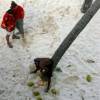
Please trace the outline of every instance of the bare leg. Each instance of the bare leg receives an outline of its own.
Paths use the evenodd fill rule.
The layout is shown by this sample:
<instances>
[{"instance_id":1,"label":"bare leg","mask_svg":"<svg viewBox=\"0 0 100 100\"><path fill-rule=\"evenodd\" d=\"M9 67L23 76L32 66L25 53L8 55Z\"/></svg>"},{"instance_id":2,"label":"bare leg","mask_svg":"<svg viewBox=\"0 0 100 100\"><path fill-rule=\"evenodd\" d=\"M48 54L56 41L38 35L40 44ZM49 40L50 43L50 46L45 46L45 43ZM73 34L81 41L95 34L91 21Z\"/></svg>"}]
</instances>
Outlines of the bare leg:
<instances>
[{"instance_id":1,"label":"bare leg","mask_svg":"<svg viewBox=\"0 0 100 100\"><path fill-rule=\"evenodd\" d=\"M6 35L6 37L7 45L10 47L8 48L13 48L13 47L9 40L10 35Z\"/></svg>"}]
</instances>

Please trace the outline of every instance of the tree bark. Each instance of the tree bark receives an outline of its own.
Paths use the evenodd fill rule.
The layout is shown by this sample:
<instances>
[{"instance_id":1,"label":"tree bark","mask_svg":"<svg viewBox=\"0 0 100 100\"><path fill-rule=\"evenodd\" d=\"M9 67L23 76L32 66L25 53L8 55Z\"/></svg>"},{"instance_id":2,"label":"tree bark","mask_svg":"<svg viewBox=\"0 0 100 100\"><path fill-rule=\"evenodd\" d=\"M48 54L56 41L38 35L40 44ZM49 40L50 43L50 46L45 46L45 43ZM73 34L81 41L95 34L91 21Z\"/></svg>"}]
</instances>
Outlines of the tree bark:
<instances>
[{"instance_id":1,"label":"tree bark","mask_svg":"<svg viewBox=\"0 0 100 100\"><path fill-rule=\"evenodd\" d=\"M93 0L85 0L82 6L81 11L82 13L86 13L88 9L89 9L92 4Z\"/></svg>"},{"instance_id":2,"label":"tree bark","mask_svg":"<svg viewBox=\"0 0 100 100\"><path fill-rule=\"evenodd\" d=\"M65 52L70 46L80 33L86 26L95 14L98 10L100 7L100 0L96 0L93 4L89 9L83 16L79 21L68 35L61 44L55 52L51 59L52 59L54 63L53 67L55 68L60 60L64 54Z\"/></svg>"}]
</instances>

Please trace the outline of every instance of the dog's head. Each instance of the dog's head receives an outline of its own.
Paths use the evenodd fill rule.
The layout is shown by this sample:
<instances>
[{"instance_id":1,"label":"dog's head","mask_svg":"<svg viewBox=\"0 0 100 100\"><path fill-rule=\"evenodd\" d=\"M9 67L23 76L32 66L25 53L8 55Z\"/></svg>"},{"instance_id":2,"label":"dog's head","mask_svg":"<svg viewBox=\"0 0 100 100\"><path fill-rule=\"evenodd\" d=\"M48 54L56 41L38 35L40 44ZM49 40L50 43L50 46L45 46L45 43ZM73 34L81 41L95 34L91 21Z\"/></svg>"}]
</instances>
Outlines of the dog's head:
<instances>
[{"instance_id":1,"label":"dog's head","mask_svg":"<svg viewBox=\"0 0 100 100\"><path fill-rule=\"evenodd\" d=\"M53 75L51 75L52 73L52 67L53 63L51 59L47 58L36 58L35 60L34 58L34 62L37 69L38 68L40 71L41 75L45 77L49 77Z\"/></svg>"}]
</instances>

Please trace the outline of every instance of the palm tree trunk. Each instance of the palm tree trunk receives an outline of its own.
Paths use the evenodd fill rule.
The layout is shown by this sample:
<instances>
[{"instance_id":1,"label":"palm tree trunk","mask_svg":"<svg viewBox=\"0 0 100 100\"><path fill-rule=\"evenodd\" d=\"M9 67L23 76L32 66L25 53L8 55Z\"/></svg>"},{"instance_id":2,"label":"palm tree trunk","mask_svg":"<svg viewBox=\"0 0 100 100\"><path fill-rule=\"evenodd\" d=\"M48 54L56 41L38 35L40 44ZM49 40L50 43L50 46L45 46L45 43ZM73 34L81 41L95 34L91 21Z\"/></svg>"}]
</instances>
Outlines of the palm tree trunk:
<instances>
[{"instance_id":1,"label":"palm tree trunk","mask_svg":"<svg viewBox=\"0 0 100 100\"><path fill-rule=\"evenodd\" d=\"M85 0L82 6L81 11L82 13L86 13L88 9L89 9L92 4L93 0Z\"/></svg>"},{"instance_id":2,"label":"palm tree trunk","mask_svg":"<svg viewBox=\"0 0 100 100\"><path fill-rule=\"evenodd\" d=\"M98 10L100 7L100 0L96 0L93 4L89 9L79 21L68 35L61 44L55 52L52 58L51 59L53 60L54 64L53 68L54 66L54 69L64 54L65 52L70 46L80 33L86 26L95 14Z\"/></svg>"}]
</instances>

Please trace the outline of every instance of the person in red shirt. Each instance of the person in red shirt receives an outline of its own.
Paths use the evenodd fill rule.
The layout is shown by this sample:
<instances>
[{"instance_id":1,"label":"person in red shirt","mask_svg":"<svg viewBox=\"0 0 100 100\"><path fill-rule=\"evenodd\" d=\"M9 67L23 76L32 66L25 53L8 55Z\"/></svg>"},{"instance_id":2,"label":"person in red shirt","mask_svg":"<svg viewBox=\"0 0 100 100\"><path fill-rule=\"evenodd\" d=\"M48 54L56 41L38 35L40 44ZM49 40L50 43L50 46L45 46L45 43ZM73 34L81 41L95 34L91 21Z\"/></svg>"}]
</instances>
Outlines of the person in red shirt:
<instances>
[{"instance_id":1,"label":"person in red shirt","mask_svg":"<svg viewBox=\"0 0 100 100\"><path fill-rule=\"evenodd\" d=\"M10 9L4 14L3 19L1 25L1 27L7 31L6 40L9 47L12 48L13 47L9 40L9 38L11 34L11 32L12 34L15 28L16 24L15 18L13 17L13 13L12 9ZM19 37L14 34L12 36L13 39L19 39Z\"/></svg>"},{"instance_id":2,"label":"person in red shirt","mask_svg":"<svg viewBox=\"0 0 100 100\"><path fill-rule=\"evenodd\" d=\"M16 22L16 28L17 28L19 32L18 33L22 35L22 38L24 38L24 31L23 24L24 14L24 10L21 6L16 4L15 1L12 1L11 3L11 7L9 7L13 10L13 14Z\"/></svg>"}]
</instances>

